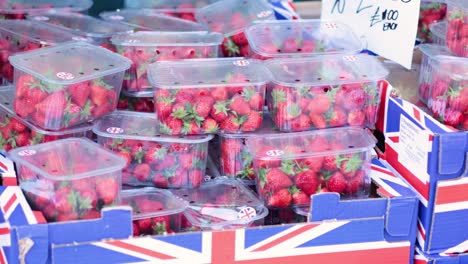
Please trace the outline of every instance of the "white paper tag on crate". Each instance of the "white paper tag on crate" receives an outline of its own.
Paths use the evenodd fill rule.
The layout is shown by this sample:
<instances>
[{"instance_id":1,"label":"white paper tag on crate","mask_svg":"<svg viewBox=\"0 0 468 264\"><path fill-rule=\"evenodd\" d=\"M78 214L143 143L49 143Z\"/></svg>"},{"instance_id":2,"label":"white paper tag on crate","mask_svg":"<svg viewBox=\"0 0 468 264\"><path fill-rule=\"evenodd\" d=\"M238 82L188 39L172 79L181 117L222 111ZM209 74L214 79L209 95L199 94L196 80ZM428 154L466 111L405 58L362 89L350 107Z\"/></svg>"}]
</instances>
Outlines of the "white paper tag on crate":
<instances>
[{"instance_id":1,"label":"white paper tag on crate","mask_svg":"<svg viewBox=\"0 0 468 264\"><path fill-rule=\"evenodd\" d=\"M339 21L351 27L359 37L364 38L367 45L366 48L386 58L394 61L409 69L411 68L419 14L420 0L323 0L321 16L322 20L335 21Z\"/></svg>"}]
</instances>

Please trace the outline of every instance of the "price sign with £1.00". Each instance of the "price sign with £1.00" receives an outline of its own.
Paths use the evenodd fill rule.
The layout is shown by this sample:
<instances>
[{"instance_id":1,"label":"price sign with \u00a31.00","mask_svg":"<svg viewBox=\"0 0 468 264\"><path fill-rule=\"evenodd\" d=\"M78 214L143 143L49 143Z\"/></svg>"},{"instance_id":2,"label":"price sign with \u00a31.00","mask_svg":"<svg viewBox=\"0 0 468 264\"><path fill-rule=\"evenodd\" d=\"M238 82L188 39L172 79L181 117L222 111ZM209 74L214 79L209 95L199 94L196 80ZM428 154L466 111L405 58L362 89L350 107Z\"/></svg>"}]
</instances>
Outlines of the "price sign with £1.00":
<instances>
[{"instance_id":1,"label":"price sign with \u00a31.00","mask_svg":"<svg viewBox=\"0 0 468 264\"><path fill-rule=\"evenodd\" d=\"M351 27L357 35L364 40L367 49L400 64L409 69L411 68L419 14L420 0L322 0L322 20L339 21Z\"/></svg>"}]
</instances>

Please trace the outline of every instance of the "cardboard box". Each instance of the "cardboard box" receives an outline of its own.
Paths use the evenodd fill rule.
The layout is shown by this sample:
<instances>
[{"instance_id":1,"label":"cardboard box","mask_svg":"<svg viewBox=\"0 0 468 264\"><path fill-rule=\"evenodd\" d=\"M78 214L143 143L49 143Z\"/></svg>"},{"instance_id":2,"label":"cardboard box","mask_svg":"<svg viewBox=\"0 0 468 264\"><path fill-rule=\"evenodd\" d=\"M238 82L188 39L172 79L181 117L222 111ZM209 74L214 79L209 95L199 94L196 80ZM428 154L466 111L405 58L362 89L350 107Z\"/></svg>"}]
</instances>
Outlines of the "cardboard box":
<instances>
[{"instance_id":1,"label":"cardboard box","mask_svg":"<svg viewBox=\"0 0 468 264\"><path fill-rule=\"evenodd\" d=\"M4 215L0 225L8 225L12 232L5 241L2 251L9 263L44 263L90 263L141 262L148 261L154 263L220 263L224 264L237 263L342 263L345 258L347 262L360 264L409 263L413 258L413 247L416 230L417 198L407 185L380 162L374 159L372 167L372 178L377 185L380 198L340 201L337 196L331 194L314 197L311 207L314 212L320 207L319 213L313 213L311 219L312 223L263 227L211 232L200 232L151 237L131 238L131 212L129 206L104 209L102 219L62 223L38 224L33 221L11 222L15 215L31 215L32 211L26 205L15 209L14 214ZM0 194L12 192L24 199L18 187L0 187ZM334 210L323 210L327 207Z\"/></svg>"},{"instance_id":2,"label":"cardboard box","mask_svg":"<svg viewBox=\"0 0 468 264\"><path fill-rule=\"evenodd\" d=\"M417 247L414 260L414 264L459 264L468 263L468 253L464 254L449 254L443 253L430 255L423 253L421 249Z\"/></svg>"},{"instance_id":3,"label":"cardboard box","mask_svg":"<svg viewBox=\"0 0 468 264\"><path fill-rule=\"evenodd\" d=\"M468 132L457 131L442 124L416 106L403 100L391 96L391 87L388 85L382 110L383 114L378 128L385 134L385 152L384 157L403 177L416 190L419 200L418 242L421 246L423 251L428 254L437 254L451 249L453 253L463 252L468 249L468 216L468 167L467 163L468 141Z\"/></svg>"}]
</instances>

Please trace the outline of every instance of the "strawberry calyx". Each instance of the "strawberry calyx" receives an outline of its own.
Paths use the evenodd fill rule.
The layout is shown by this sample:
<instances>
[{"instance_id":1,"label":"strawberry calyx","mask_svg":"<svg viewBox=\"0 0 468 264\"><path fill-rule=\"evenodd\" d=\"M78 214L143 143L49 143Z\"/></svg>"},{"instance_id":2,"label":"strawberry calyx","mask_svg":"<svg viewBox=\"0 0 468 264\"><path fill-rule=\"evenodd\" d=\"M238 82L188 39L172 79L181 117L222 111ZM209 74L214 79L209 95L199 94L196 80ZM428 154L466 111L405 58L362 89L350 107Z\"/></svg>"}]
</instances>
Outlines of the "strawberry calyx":
<instances>
[{"instance_id":1,"label":"strawberry calyx","mask_svg":"<svg viewBox=\"0 0 468 264\"><path fill-rule=\"evenodd\" d=\"M91 115L91 111L93 107L92 108L91 101L89 100L87 100L85 104L81 110L80 116L80 120L87 120Z\"/></svg>"},{"instance_id":2,"label":"strawberry calyx","mask_svg":"<svg viewBox=\"0 0 468 264\"><path fill-rule=\"evenodd\" d=\"M256 92L253 87L245 87L242 92L241 96L243 96L246 101L249 101L253 96L254 94L255 96Z\"/></svg>"},{"instance_id":3,"label":"strawberry calyx","mask_svg":"<svg viewBox=\"0 0 468 264\"><path fill-rule=\"evenodd\" d=\"M162 222L163 223L160 222L156 223L156 225L153 225L152 230L153 228L153 234L162 235L167 233L167 230L166 223Z\"/></svg>"},{"instance_id":4,"label":"strawberry calyx","mask_svg":"<svg viewBox=\"0 0 468 264\"><path fill-rule=\"evenodd\" d=\"M143 163L143 160L146 154L146 153L142 147L139 147L137 151L134 154L134 158L139 164Z\"/></svg>"},{"instance_id":5,"label":"strawberry calyx","mask_svg":"<svg viewBox=\"0 0 468 264\"><path fill-rule=\"evenodd\" d=\"M267 175L266 177L267 170L263 168L262 168L258 170L259 177L259 181L261 189L265 189L264 188L267 182Z\"/></svg>"},{"instance_id":6,"label":"strawberry calyx","mask_svg":"<svg viewBox=\"0 0 468 264\"><path fill-rule=\"evenodd\" d=\"M295 170L296 164L294 160L284 160L286 161L282 161L281 166L281 170L286 174L290 176L294 175L295 174Z\"/></svg>"},{"instance_id":7,"label":"strawberry calyx","mask_svg":"<svg viewBox=\"0 0 468 264\"><path fill-rule=\"evenodd\" d=\"M278 89L274 89L271 94L273 102L275 108L278 107L278 104L286 101L286 93L283 91Z\"/></svg>"},{"instance_id":8,"label":"strawberry calyx","mask_svg":"<svg viewBox=\"0 0 468 264\"><path fill-rule=\"evenodd\" d=\"M224 44L224 48L228 51L228 55L231 56L237 55L240 54L240 50L238 46L234 43L230 37L228 37L227 36L226 41Z\"/></svg>"},{"instance_id":9,"label":"strawberry calyx","mask_svg":"<svg viewBox=\"0 0 468 264\"><path fill-rule=\"evenodd\" d=\"M167 125L165 123L159 122L159 128L162 133L165 134L171 135L172 133L172 129Z\"/></svg>"},{"instance_id":10,"label":"strawberry calyx","mask_svg":"<svg viewBox=\"0 0 468 264\"><path fill-rule=\"evenodd\" d=\"M463 19L464 15L464 13L462 9L458 9L453 11L452 12L449 17L449 20Z\"/></svg>"},{"instance_id":11,"label":"strawberry calyx","mask_svg":"<svg viewBox=\"0 0 468 264\"><path fill-rule=\"evenodd\" d=\"M106 90L110 90L113 89L113 86L110 85L105 82L102 78L97 78L99 79L93 80L93 84L96 85L98 85L106 89Z\"/></svg>"},{"instance_id":12,"label":"strawberry calyx","mask_svg":"<svg viewBox=\"0 0 468 264\"><path fill-rule=\"evenodd\" d=\"M347 162L344 169L346 173L347 172L353 172L362 167L363 161L359 156L359 155L354 154L350 157L352 158L347 158L345 159Z\"/></svg>"},{"instance_id":13,"label":"strawberry calyx","mask_svg":"<svg viewBox=\"0 0 468 264\"><path fill-rule=\"evenodd\" d=\"M178 169L178 165L177 164L163 170L162 175L167 178L175 177L176 175L176 170Z\"/></svg>"},{"instance_id":14,"label":"strawberry calyx","mask_svg":"<svg viewBox=\"0 0 468 264\"><path fill-rule=\"evenodd\" d=\"M168 153L167 148L161 147L163 148L158 148L154 153L152 156L154 158L158 160L161 160L165 158L167 154Z\"/></svg>"},{"instance_id":15,"label":"strawberry calyx","mask_svg":"<svg viewBox=\"0 0 468 264\"><path fill-rule=\"evenodd\" d=\"M302 191L298 188L296 187L298 186L293 185L293 186L289 188L289 191L291 194L292 195L296 194Z\"/></svg>"},{"instance_id":16,"label":"strawberry calyx","mask_svg":"<svg viewBox=\"0 0 468 264\"><path fill-rule=\"evenodd\" d=\"M191 106L190 105L188 102L185 107L185 108L179 107L174 110L173 111L171 115L173 117L179 119L183 119L189 114L187 110L185 109Z\"/></svg>"}]
</instances>

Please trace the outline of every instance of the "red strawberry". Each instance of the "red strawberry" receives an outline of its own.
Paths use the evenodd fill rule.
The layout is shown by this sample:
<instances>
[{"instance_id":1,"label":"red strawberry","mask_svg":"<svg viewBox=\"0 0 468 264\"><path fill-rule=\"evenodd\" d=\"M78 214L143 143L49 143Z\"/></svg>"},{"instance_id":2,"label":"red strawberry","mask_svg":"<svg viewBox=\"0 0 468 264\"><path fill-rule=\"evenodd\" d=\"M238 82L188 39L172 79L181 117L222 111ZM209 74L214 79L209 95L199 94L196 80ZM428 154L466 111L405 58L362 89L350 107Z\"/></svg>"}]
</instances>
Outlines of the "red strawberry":
<instances>
[{"instance_id":1,"label":"red strawberry","mask_svg":"<svg viewBox=\"0 0 468 264\"><path fill-rule=\"evenodd\" d=\"M231 37L232 41L239 46L248 45L248 41L246 36L244 32L241 32L232 36Z\"/></svg>"},{"instance_id":2,"label":"red strawberry","mask_svg":"<svg viewBox=\"0 0 468 264\"><path fill-rule=\"evenodd\" d=\"M174 118L172 117L168 117L163 123L160 131L163 133L171 135L171 134L174 135L180 134L182 130L183 122L179 119Z\"/></svg>"},{"instance_id":3,"label":"red strawberry","mask_svg":"<svg viewBox=\"0 0 468 264\"><path fill-rule=\"evenodd\" d=\"M259 171L260 177L260 185L261 189L263 189L271 191L275 191L279 190L283 188L289 188L293 183L291 180L281 169L277 168L272 168L274 169L266 170L264 169Z\"/></svg>"},{"instance_id":4,"label":"red strawberry","mask_svg":"<svg viewBox=\"0 0 468 264\"><path fill-rule=\"evenodd\" d=\"M278 192L272 193L274 194L270 197L269 197L267 205L270 206L274 207L283 208L288 207L291 203L292 202L292 198L291 194L287 188L276 191Z\"/></svg>"},{"instance_id":5,"label":"red strawberry","mask_svg":"<svg viewBox=\"0 0 468 264\"><path fill-rule=\"evenodd\" d=\"M220 128L226 132L237 132L242 124L244 119L240 119L233 115L234 114L229 114L227 119L222 122L220 126Z\"/></svg>"},{"instance_id":6,"label":"red strawberry","mask_svg":"<svg viewBox=\"0 0 468 264\"><path fill-rule=\"evenodd\" d=\"M148 150L145 155L144 160L147 163L152 165L162 161L167 155L167 149L163 147L159 146L155 146L155 147L148 149Z\"/></svg>"},{"instance_id":7,"label":"red strawberry","mask_svg":"<svg viewBox=\"0 0 468 264\"><path fill-rule=\"evenodd\" d=\"M172 112L172 104L174 100L170 98L164 97L160 97L156 99L155 110L157 114L159 120L163 120L170 116L170 115Z\"/></svg>"},{"instance_id":8,"label":"red strawberry","mask_svg":"<svg viewBox=\"0 0 468 264\"><path fill-rule=\"evenodd\" d=\"M281 49L283 53L294 53L298 51L300 45L299 44L299 40L293 39L286 39L283 44Z\"/></svg>"},{"instance_id":9,"label":"red strawberry","mask_svg":"<svg viewBox=\"0 0 468 264\"><path fill-rule=\"evenodd\" d=\"M294 186L290 189L290 193L292 194L292 203L295 205L310 205L310 196L309 196L304 192L297 188L297 187Z\"/></svg>"},{"instance_id":10,"label":"red strawberry","mask_svg":"<svg viewBox=\"0 0 468 264\"><path fill-rule=\"evenodd\" d=\"M456 128L463 123L464 119L463 115L460 111L449 108L447 108L444 113L443 119L444 123L444 124L449 125Z\"/></svg>"},{"instance_id":11,"label":"red strawberry","mask_svg":"<svg viewBox=\"0 0 468 264\"><path fill-rule=\"evenodd\" d=\"M182 130L182 134L186 134L191 135L199 134L201 130L200 126L194 121L187 121L189 122L184 122Z\"/></svg>"},{"instance_id":12,"label":"red strawberry","mask_svg":"<svg viewBox=\"0 0 468 264\"><path fill-rule=\"evenodd\" d=\"M218 102L214 104L212 109L211 110L211 117L218 122L222 122L223 121L228 117L228 112L227 114L228 109L227 107L228 101L218 101Z\"/></svg>"},{"instance_id":13,"label":"red strawberry","mask_svg":"<svg viewBox=\"0 0 468 264\"><path fill-rule=\"evenodd\" d=\"M328 191L333 192L341 193L342 192L345 190L347 184L345 179L343 175L339 172L336 172L328 179L327 186Z\"/></svg>"},{"instance_id":14,"label":"red strawberry","mask_svg":"<svg viewBox=\"0 0 468 264\"><path fill-rule=\"evenodd\" d=\"M264 100L263 96L258 93L254 93L248 100L248 102L252 110L258 111L262 111L263 110Z\"/></svg>"},{"instance_id":15,"label":"red strawberry","mask_svg":"<svg viewBox=\"0 0 468 264\"><path fill-rule=\"evenodd\" d=\"M224 87L218 87L213 89L209 92L211 92L211 96L218 102L220 101L224 101L228 99L228 92L226 88Z\"/></svg>"},{"instance_id":16,"label":"red strawberry","mask_svg":"<svg viewBox=\"0 0 468 264\"><path fill-rule=\"evenodd\" d=\"M204 174L203 173L201 170L197 169L188 172L188 178L191 184L191 186L196 187L200 185L203 179Z\"/></svg>"},{"instance_id":17,"label":"red strawberry","mask_svg":"<svg viewBox=\"0 0 468 264\"><path fill-rule=\"evenodd\" d=\"M14 110L17 115L24 118L28 116L32 113L35 112L35 106L29 103L25 100L21 99L15 99L14 104ZM42 123L44 122L40 122L40 124Z\"/></svg>"},{"instance_id":18,"label":"red strawberry","mask_svg":"<svg viewBox=\"0 0 468 264\"><path fill-rule=\"evenodd\" d=\"M347 116L345 112L340 108L339 107L335 107L335 109L331 112L329 120L330 127L341 127L346 125L347 123Z\"/></svg>"},{"instance_id":19,"label":"red strawberry","mask_svg":"<svg viewBox=\"0 0 468 264\"><path fill-rule=\"evenodd\" d=\"M111 204L115 202L120 188L119 189L119 184L115 178L101 178L97 180L96 185L96 190L100 199L106 205Z\"/></svg>"},{"instance_id":20,"label":"red strawberry","mask_svg":"<svg viewBox=\"0 0 468 264\"><path fill-rule=\"evenodd\" d=\"M92 82L91 86L90 86L92 102L98 106L104 105L104 104L108 103L112 104L117 101L116 100L116 95L114 90L113 87L107 84L101 79Z\"/></svg>"},{"instance_id":21,"label":"red strawberry","mask_svg":"<svg viewBox=\"0 0 468 264\"><path fill-rule=\"evenodd\" d=\"M329 156L325 156L323 162L323 169L329 171L333 172L337 170L338 168L336 157L337 156L331 155L327 155Z\"/></svg>"},{"instance_id":22,"label":"red strawberry","mask_svg":"<svg viewBox=\"0 0 468 264\"><path fill-rule=\"evenodd\" d=\"M365 117L368 123L374 124L377 120L377 105L375 104L369 104L371 105L367 105L365 109Z\"/></svg>"},{"instance_id":23,"label":"red strawberry","mask_svg":"<svg viewBox=\"0 0 468 264\"><path fill-rule=\"evenodd\" d=\"M330 98L325 94L319 94L315 96L315 97L311 102L309 105L308 110L311 112L309 113L317 114L321 114L325 113L329 110L331 105Z\"/></svg>"},{"instance_id":24,"label":"red strawberry","mask_svg":"<svg viewBox=\"0 0 468 264\"><path fill-rule=\"evenodd\" d=\"M320 171L321 167L322 169L322 164L324 160L323 157L318 156L316 157L303 158L302 165L308 167L311 171L316 172Z\"/></svg>"},{"instance_id":25,"label":"red strawberry","mask_svg":"<svg viewBox=\"0 0 468 264\"><path fill-rule=\"evenodd\" d=\"M222 43L221 46L222 52L224 56L229 57L234 57L238 55L240 55L240 50L238 46L228 37L226 38L224 38Z\"/></svg>"},{"instance_id":26,"label":"red strawberry","mask_svg":"<svg viewBox=\"0 0 468 264\"><path fill-rule=\"evenodd\" d=\"M295 180L295 185L307 195L309 196L317 192L317 190L320 184L316 174L313 171L307 170L296 175Z\"/></svg>"},{"instance_id":27,"label":"red strawberry","mask_svg":"<svg viewBox=\"0 0 468 264\"><path fill-rule=\"evenodd\" d=\"M131 160L131 156L129 152L125 150L118 152L117 155L125 159L126 162L125 165L124 169L128 167L131 163L132 159Z\"/></svg>"},{"instance_id":28,"label":"red strawberry","mask_svg":"<svg viewBox=\"0 0 468 264\"><path fill-rule=\"evenodd\" d=\"M251 109L249 104L245 101L243 97L239 96L232 98L232 100L230 106L230 110L238 114L239 115L246 115L250 113Z\"/></svg>"},{"instance_id":29,"label":"red strawberry","mask_svg":"<svg viewBox=\"0 0 468 264\"><path fill-rule=\"evenodd\" d=\"M45 115L47 119L60 119L63 117L65 108L67 103L65 95L63 91L60 91L52 93L41 102L36 105L36 110L41 114Z\"/></svg>"},{"instance_id":30,"label":"red strawberry","mask_svg":"<svg viewBox=\"0 0 468 264\"><path fill-rule=\"evenodd\" d=\"M87 101L89 96L91 93L90 87L89 86L89 82L80 82L80 83L69 85L68 90L69 95L73 102L75 102L78 106L83 107Z\"/></svg>"},{"instance_id":31,"label":"red strawberry","mask_svg":"<svg viewBox=\"0 0 468 264\"><path fill-rule=\"evenodd\" d=\"M221 144L221 152L223 153L227 153L230 155L235 156L239 154L242 148L242 143L237 139L233 139L227 138L223 140Z\"/></svg>"},{"instance_id":32,"label":"red strawberry","mask_svg":"<svg viewBox=\"0 0 468 264\"><path fill-rule=\"evenodd\" d=\"M63 213L72 213L74 210L74 204L76 204L76 198L74 194L67 186L56 191L54 195L53 202L58 212Z\"/></svg>"},{"instance_id":33,"label":"red strawberry","mask_svg":"<svg viewBox=\"0 0 468 264\"><path fill-rule=\"evenodd\" d=\"M97 199L97 195L95 191L93 190L83 190L79 192L81 199L80 209L89 209L96 208L98 202Z\"/></svg>"},{"instance_id":34,"label":"red strawberry","mask_svg":"<svg viewBox=\"0 0 468 264\"><path fill-rule=\"evenodd\" d=\"M106 104L100 105L101 106L96 105L92 107L91 111L91 115L95 117L99 117L103 116L108 113L112 111L113 107L111 104L107 103Z\"/></svg>"},{"instance_id":35,"label":"red strawberry","mask_svg":"<svg viewBox=\"0 0 468 264\"><path fill-rule=\"evenodd\" d=\"M435 99L439 97L440 96L445 95L446 93L449 89L449 83L444 80L440 79L437 79L432 85L432 87L431 98Z\"/></svg>"},{"instance_id":36,"label":"red strawberry","mask_svg":"<svg viewBox=\"0 0 468 264\"><path fill-rule=\"evenodd\" d=\"M291 130L294 131L304 131L309 129L311 120L310 119L307 115L303 114L301 114L295 119L291 120L290 125Z\"/></svg>"},{"instance_id":37,"label":"red strawberry","mask_svg":"<svg viewBox=\"0 0 468 264\"><path fill-rule=\"evenodd\" d=\"M16 96L17 98L21 98L27 96L29 92L31 86L33 86L33 84L37 84L38 82L33 76L24 74L19 76L16 82L15 93L16 91Z\"/></svg>"},{"instance_id":38,"label":"red strawberry","mask_svg":"<svg viewBox=\"0 0 468 264\"><path fill-rule=\"evenodd\" d=\"M348 181L347 184L345 191L345 193L351 195L359 191L359 190L364 184L365 173L363 170L359 170L356 174L356 176Z\"/></svg>"},{"instance_id":39,"label":"red strawberry","mask_svg":"<svg viewBox=\"0 0 468 264\"><path fill-rule=\"evenodd\" d=\"M176 171L175 175L169 178L169 183L171 187L176 188L180 188L186 186L188 181L187 172L183 170L180 170Z\"/></svg>"},{"instance_id":40,"label":"red strawberry","mask_svg":"<svg viewBox=\"0 0 468 264\"><path fill-rule=\"evenodd\" d=\"M204 122L203 121L202 130L206 133L214 133L218 131L219 129L218 122L215 120L211 118L206 118Z\"/></svg>"},{"instance_id":41,"label":"red strawberry","mask_svg":"<svg viewBox=\"0 0 468 264\"><path fill-rule=\"evenodd\" d=\"M9 126L12 130L18 132L22 132L26 130L26 126L18 120L14 118L12 118L11 120L10 118Z\"/></svg>"},{"instance_id":42,"label":"red strawberry","mask_svg":"<svg viewBox=\"0 0 468 264\"><path fill-rule=\"evenodd\" d=\"M349 89L346 94L346 99L344 102L344 108L350 111L358 109L362 109L367 100L367 96L366 92L361 88L363 87L356 87L353 89Z\"/></svg>"},{"instance_id":43,"label":"red strawberry","mask_svg":"<svg viewBox=\"0 0 468 264\"><path fill-rule=\"evenodd\" d=\"M430 108L435 118L439 118L439 117L443 116L444 113L446 108L446 101L445 99L437 98L435 99L429 99L428 105Z\"/></svg>"},{"instance_id":44,"label":"red strawberry","mask_svg":"<svg viewBox=\"0 0 468 264\"><path fill-rule=\"evenodd\" d=\"M343 175L348 178L351 178L355 176L356 171L357 171L362 168L363 164L363 161L359 154L351 154L350 156L340 162L340 170Z\"/></svg>"},{"instance_id":45,"label":"red strawberry","mask_svg":"<svg viewBox=\"0 0 468 264\"><path fill-rule=\"evenodd\" d=\"M153 185L159 188L167 188L169 185L168 179L161 174L160 175L159 173L155 175L152 180Z\"/></svg>"},{"instance_id":46,"label":"red strawberry","mask_svg":"<svg viewBox=\"0 0 468 264\"><path fill-rule=\"evenodd\" d=\"M315 128L319 129L323 129L327 128L327 122L323 115L317 114L313 114L312 112L309 116L312 124Z\"/></svg>"},{"instance_id":47,"label":"red strawberry","mask_svg":"<svg viewBox=\"0 0 468 264\"><path fill-rule=\"evenodd\" d=\"M15 137L16 146L21 147L25 146L30 145L30 140L29 142L30 134L27 132L22 132L18 134Z\"/></svg>"},{"instance_id":48,"label":"red strawberry","mask_svg":"<svg viewBox=\"0 0 468 264\"><path fill-rule=\"evenodd\" d=\"M351 126L358 126L363 127L365 123L365 115L363 111L359 110L354 110L348 114L348 124Z\"/></svg>"},{"instance_id":49,"label":"red strawberry","mask_svg":"<svg viewBox=\"0 0 468 264\"><path fill-rule=\"evenodd\" d=\"M253 131L261 127L263 118L262 119L262 115L258 112L254 111L251 111L247 116L247 117L246 121L242 124L242 131Z\"/></svg>"},{"instance_id":50,"label":"red strawberry","mask_svg":"<svg viewBox=\"0 0 468 264\"><path fill-rule=\"evenodd\" d=\"M214 100L212 97L206 96L198 99L195 103L195 111L199 117L205 118L210 114L212 106L213 106Z\"/></svg>"},{"instance_id":51,"label":"red strawberry","mask_svg":"<svg viewBox=\"0 0 468 264\"><path fill-rule=\"evenodd\" d=\"M143 164L138 164L135 168L133 172L134 176L138 181L142 182L146 182L150 179L149 178L151 171L151 167L146 163L141 163Z\"/></svg>"}]
</instances>

